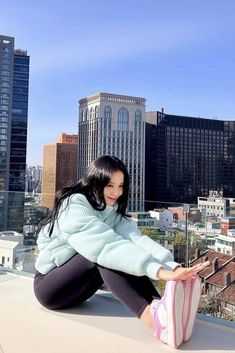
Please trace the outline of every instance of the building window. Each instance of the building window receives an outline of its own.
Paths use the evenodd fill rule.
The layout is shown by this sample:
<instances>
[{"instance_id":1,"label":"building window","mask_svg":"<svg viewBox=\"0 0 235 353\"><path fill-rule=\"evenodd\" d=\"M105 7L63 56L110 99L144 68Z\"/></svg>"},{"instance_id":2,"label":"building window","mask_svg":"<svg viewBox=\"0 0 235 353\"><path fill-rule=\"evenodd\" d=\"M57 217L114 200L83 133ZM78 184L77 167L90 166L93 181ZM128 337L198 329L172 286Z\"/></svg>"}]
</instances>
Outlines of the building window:
<instances>
[{"instance_id":1,"label":"building window","mask_svg":"<svg viewBox=\"0 0 235 353\"><path fill-rule=\"evenodd\" d=\"M99 106L96 106L95 109L95 118L99 118L100 113L100 109Z\"/></svg>"},{"instance_id":2,"label":"building window","mask_svg":"<svg viewBox=\"0 0 235 353\"><path fill-rule=\"evenodd\" d=\"M129 113L127 109L123 107L120 109L118 113L118 130L123 131L128 131L129 129Z\"/></svg>"},{"instance_id":3,"label":"building window","mask_svg":"<svg viewBox=\"0 0 235 353\"><path fill-rule=\"evenodd\" d=\"M6 82L10 81L9 77L7 76L2 76L2 81L8 81Z\"/></svg>"},{"instance_id":4,"label":"building window","mask_svg":"<svg viewBox=\"0 0 235 353\"><path fill-rule=\"evenodd\" d=\"M93 106L90 110L90 120L93 120L94 118L94 110Z\"/></svg>"},{"instance_id":5,"label":"building window","mask_svg":"<svg viewBox=\"0 0 235 353\"><path fill-rule=\"evenodd\" d=\"M82 121L85 121L86 119L86 110L82 110Z\"/></svg>"},{"instance_id":6,"label":"building window","mask_svg":"<svg viewBox=\"0 0 235 353\"><path fill-rule=\"evenodd\" d=\"M140 124L142 119L142 114L140 110L137 110L135 113L135 121L136 125Z\"/></svg>"},{"instance_id":7,"label":"building window","mask_svg":"<svg viewBox=\"0 0 235 353\"><path fill-rule=\"evenodd\" d=\"M89 111L87 107L86 112L86 120L90 119L89 118Z\"/></svg>"},{"instance_id":8,"label":"building window","mask_svg":"<svg viewBox=\"0 0 235 353\"><path fill-rule=\"evenodd\" d=\"M104 113L104 117L108 119L111 119L112 117L112 110L110 106L105 106Z\"/></svg>"},{"instance_id":9,"label":"building window","mask_svg":"<svg viewBox=\"0 0 235 353\"><path fill-rule=\"evenodd\" d=\"M4 47L2 50L3 53L10 53L11 52L10 48Z\"/></svg>"}]
</instances>

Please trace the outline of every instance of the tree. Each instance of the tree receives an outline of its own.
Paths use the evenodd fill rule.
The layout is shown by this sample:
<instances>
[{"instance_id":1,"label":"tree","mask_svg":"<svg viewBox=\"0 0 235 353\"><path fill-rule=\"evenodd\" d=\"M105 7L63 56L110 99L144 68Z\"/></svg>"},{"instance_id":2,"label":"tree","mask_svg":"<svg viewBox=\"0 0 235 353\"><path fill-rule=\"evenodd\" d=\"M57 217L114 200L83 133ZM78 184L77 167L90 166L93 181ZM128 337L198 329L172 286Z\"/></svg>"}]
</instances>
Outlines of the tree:
<instances>
[{"instance_id":1,"label":"tree","mask_svg":"<svg viewBox=\"0 0 235 353\"><path fill-rule=\"evenodd\" d=\"M160 279L160 281L159 279L155 285L156 288L161 297L165 294L164 293L166 283L165 281Z\"/></svg>"},{"instance_id":2,"label":"tree","mask_svg":"<svg viewBox=\"0 0 235 353\"><path fill-rule=\"evenodd\" d=\"M186 237L185 233L181 232L177 232L174 237L173 242L173 243L175 246L178 245L186 245Z\"/></svg>"},{"instance_id":3,"label":"tree","mask_svg":"<svg viewBox=\"0 0 235 353\"><path fill-rule=\"evenodd\" d=\"M159 230L161 229L157 228L145 227L140 227L140 230L143 235L145 235L149 236L152 240L157 241L155 240L159 240L159 236L162 236L162 238L165 234L166 233Z\"/></svg>"},{"instance_id":4,"label":"tree","mask_svg":"<svg viewBox=\"0 0 235 353\"><path fill-rule=\"evenodd\" d=\"M222 312L221 311L220 301L217 298L215 293L209 293L206 295L202 296L200 302L198 310L198 312L204 314L208 314L214 317L221 317Z\"/></svg>"}]
</instances>

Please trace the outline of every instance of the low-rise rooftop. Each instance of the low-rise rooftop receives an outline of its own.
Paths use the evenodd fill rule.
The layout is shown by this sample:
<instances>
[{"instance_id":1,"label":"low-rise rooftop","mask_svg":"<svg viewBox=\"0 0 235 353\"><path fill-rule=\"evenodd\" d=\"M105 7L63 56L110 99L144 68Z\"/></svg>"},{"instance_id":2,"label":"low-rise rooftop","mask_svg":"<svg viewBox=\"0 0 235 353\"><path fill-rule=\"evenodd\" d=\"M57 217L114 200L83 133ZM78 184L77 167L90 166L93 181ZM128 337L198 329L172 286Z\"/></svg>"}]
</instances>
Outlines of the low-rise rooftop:
<instances>
[{"instance_id":1,"label":"low-rise rooftop","mask_svg":"<svg viewBox=\"0 0 235 353\"><path fill-rule=\"evenodd\" d=\"M44 308L38 303L33 293L33 278L1 270L0 275L0 311L1 315L0 348L0 353L66 353L102 353L119 353L123 352L148 353L159 353L179 351L194 353L235 353L235 327L234 323L219 319L215 319L198 314L192 339L176 350L162 343L154 338L151 332L109 293L100 291L84 304L71 309L55 311L51 311Z\"/></svg>"},{"instance_id":2,"label":"low-rise rooftop","mask_svg":"<svg viewBox=\"0 0 235 353\"><path fill-rule=\"evenodd\" d=\"M205 278L214 273L215 271L215 267L214 269L215 264L214 264L213 260L217 259L217 265L216 263L217 268L221 268L226 262L231 260L231 255L229 255L221 253L211 250L207 250L207 251L200 255L200 257L191 262L191 265L195 265L203 261L208 260L210 261L210 265L208 266L199 273L200 278Z\"/></svg>"}]
</instances>

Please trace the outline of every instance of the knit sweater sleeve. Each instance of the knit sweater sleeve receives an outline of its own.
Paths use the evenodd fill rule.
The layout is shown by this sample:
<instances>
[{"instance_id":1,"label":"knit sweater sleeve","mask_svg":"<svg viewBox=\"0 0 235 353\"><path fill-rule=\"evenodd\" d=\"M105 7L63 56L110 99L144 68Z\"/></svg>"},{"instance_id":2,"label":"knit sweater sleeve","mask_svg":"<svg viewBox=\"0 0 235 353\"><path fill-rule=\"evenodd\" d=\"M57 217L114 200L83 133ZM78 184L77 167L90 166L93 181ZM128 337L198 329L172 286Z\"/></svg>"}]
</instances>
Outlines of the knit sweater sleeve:
<instances>
[{"instance_id":1,"label":"knit sweater sleeve","mask_svg":"<svg viewBox=\"0 0 235 353\"><path fill-rule=\"evenodd\" d=\"M146 275L151 278L156 279L156 275L158 271L162 266L150 253L128 239L124 239L121 235L119 235L107 224L97 217L92 207L83 195L78 195L70 198L68 206L60 215L58 219L58 225L60 234L64 241L70 244L76 251L89 260L102 266L139 276Z\"/></svg>"},{"instance_id":2,"label":"knit sweater sleeve","mask_svg":"<svg viewBox=\"0 0 235 353\"><path fill-rule=\"evenodd\" d=\"M130 240L143 249L148 252L152 254L152 255L165 269L170 270L174 270L179 264L174 261L172 253L164 247L159 244L151 239L150 237L142 235L138 229L135 222L133 220L122 217L121 221L115 226L115 231L119 234L125 238Z\"/></svg>"}]
</instances>

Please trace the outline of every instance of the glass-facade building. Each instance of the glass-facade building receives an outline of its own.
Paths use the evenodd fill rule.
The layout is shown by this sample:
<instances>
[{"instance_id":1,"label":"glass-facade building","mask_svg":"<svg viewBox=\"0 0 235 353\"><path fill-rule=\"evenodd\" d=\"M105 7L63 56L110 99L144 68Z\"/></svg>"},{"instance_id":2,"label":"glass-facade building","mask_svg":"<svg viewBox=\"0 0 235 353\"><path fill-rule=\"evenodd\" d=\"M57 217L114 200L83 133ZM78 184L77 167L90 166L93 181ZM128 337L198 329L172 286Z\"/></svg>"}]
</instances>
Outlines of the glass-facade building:
<instances>
[{"instance_id":1,"label":"glass-facade building","mask_svg":"<svg viewBox=\"0 0 235 353\"><path fill-rule=\"evenodd\" d=\"M162 112L146 113L146 162L145 179L146 209L154 208L154 202L197 203L197 196L209 196L209 190L214 190L223 191L225 197L235 197L235 122L231 121L225 121L184 116L169 115Z\"/></svg>"},{"instance_id":2,"label":"glass-facade building","mask_svg":"<svg viewBox=\"0 0 235 353\"><path fill-rule=\"evenodd\" d=\"M145 108L145 99L143 98L112 94L108 93L97 93L79 101L79 140L78 149L78 176L81 177L90 163L99 156L107 154L116 156L124 162L130 174L130 189L128 211L143 211L144 207L144 171L145 155L144 151L145 145L145 126L144 122Z\"/></svg>"},{"instance_id":3,"label":"glass-facade building","mask_svg":"<svg viewBox=\"0 0 235 353\"><path fill-rule=\"evenodd\" d=\"M223 189L225 198L226 197L234 197L235 195L235 121L225 121L224 124L224 185Z\"/></svg>"},{"instance_id":4,"label":"glass-facade building","mask_svg":"<svg viewBox=\"0 0 235 353\"><path fill-rule=\"evenodd\" d=\"M22 231L23 223L25 182L26 160L27 138L28 102L29 74L29 57L26 50L14 49L14 38L0 35L0 212L0 230L8 229Z\"/></svg>"}]
</instances>

